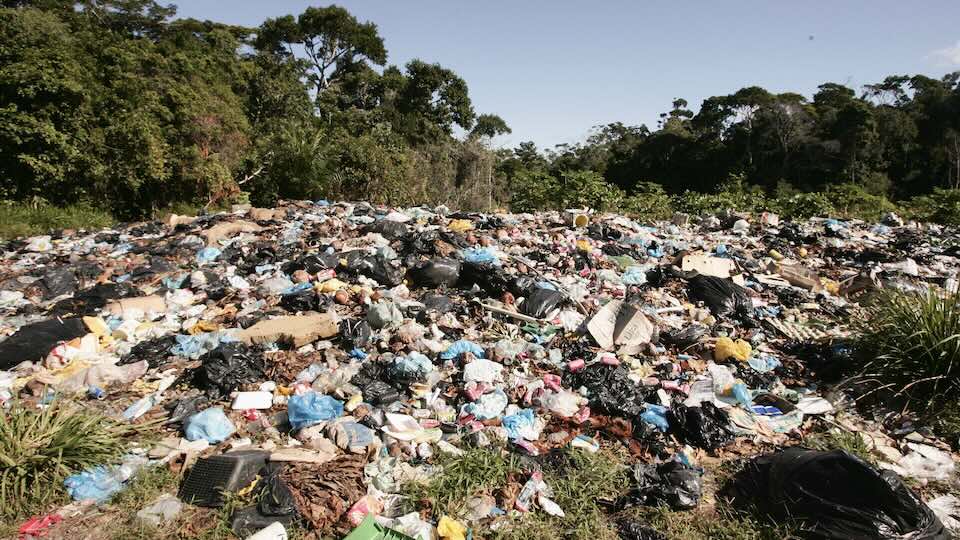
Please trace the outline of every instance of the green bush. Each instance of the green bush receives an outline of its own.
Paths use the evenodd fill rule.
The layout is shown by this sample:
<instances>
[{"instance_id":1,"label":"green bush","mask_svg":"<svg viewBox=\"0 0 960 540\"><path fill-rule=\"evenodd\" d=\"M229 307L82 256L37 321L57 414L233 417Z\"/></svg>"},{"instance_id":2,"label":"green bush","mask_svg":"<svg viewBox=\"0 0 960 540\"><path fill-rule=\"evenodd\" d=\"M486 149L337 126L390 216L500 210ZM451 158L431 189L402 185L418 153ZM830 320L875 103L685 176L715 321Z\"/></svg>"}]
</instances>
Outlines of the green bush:
<instances>
[{"instance_id":1,"label":"green bush","mask_svg":"<svg viewBox=\"0 0 960 540\"><path fill-rule=\"evenodd\" d=\"M555 193L554 198L558 203L558 208L589 208L602 211L610 211L619 207L624 197L624 192L617 187L606 182L601 174L592 171L568 171L562 173L557 192Z\"/></svg>"},{"instance_id":2,"label":"green bush","mask_svg":"<svg viewBox=\"0 0 960 540\"><path fill-rule=\"evenodd\" d=\"M856 184L847 183L828 187L825 194L839 217L856 218L875 222L880 221L884 214L891 212L901 212L900 208L883 196L869 193L865 188Z\"/></svg>"},{"instance_id":3,"label":"green bush","mask_svg":"<svg viewBox=\"0 0 960 540\"><path fill-rule=\"evenodd\" d=\"M635 187L633 192L622 201L621 206L622 212L652 221L668 219L673 215L673 202L662 186L653 182L639 182Z\"/></svg>"},{"instance_id":4,"label":"green bush","mask_svg":"<svg viewBox=\"0 0 960 540\"><path fill-rule=\"evenodd\" d=\"M925 407L956 400L960 395L960 295L955 294L943 296L933 290L922 294L891 291L879 296L868 317L859 324L866 361L861 368L864 380L876 380L878 385Z\"/></svg>"},{"instance_id":5,"label":"green bush","mask_svg":"<svg viewBox=\"0 0 960 540\"><path fill-rule=\"evenodd\" d=\"M515 175L510 186L511 198L511 206L514 211L523 212L546 209L587 208L603 211L619 209L625 196L622 190L606 182L600 174L592 171L570 171L561 173L560 178L539 170L522 170Z\"/></svg>"},{"instance_id":6,"label":"green bush","mask_svg":"<svg viewBox=\"0 0 960 540\"><path fill-rule=\"evenodd\" d=\"M558 188L558 182L556 178L545 171L533 170L521 170L513 178L510 185L510 192L511 208L517 212L527 212L554 207L555 205L553 198Z\"/></svg>"},{"instance_id":7,"label":"green bush","mask_svg":"<svg viewBox=\"0 0 960 540\"><path fill-rule=\"evenodd\" d=\"M835 211L832 203L827 195L821 192L813 192L809 193L801 193L777 200L776 203L777 211L784 217L795 219L802 219L816 216L821 217L827 217L832 215Z\"/></svg>"},{"instance_id":8,"label":"green bush","mask_svg":"<svg viewBox=\"0 0 960 540\"><path fill-rule=\"evenodd\" d=\"M18 519L43 511L46 506L65 497L64 479L72 473L116 460L120 457L125 447L124 436L133 432L136 428L109 418L67 406L61 402L56 402L41 410L29 408L17 404L0 416L0 504L0 515L7 519Z\"/></svg>"},{"instance_id":9,"label":"green bush","mask_svg":"<svg viewBox=\"0 0 960 540\"><path fill-rule=\"evenodd\" d=\"M907 213L911 218L923 221L929 221L949 225L960 225L960 190L954 189L946 189L936 188L932 194L912 198L907 204Z\"/></svg>"},{"instance_id":10,"label":"green bush","mask_svg":"<svg viewBox=\"0 0 960 540\"><path fill-rule=\"evenodd\" d=\"M730 175L732 176L713 193L705 193L686 191L672 200L677 210L694 215L710 215L726 210L757 213L765 211L777 211L775 204L767 198L760 186L749 186L741 175Z\"/></svg>"},{"instance_id":11,"label":"green bush","mask_svg":"<svg viewBox=\"0 0 960 540\"><path fill-rule=\"evenodd\" d=\"M87 204L80 204L61 208L42 202L32 205L7 201L0 201L0 238L12 238L45 234L53 230L64 229L83 229L94 230L110 226L115 221L109 213L94 208Z\"/></svg>"}]
</instances>

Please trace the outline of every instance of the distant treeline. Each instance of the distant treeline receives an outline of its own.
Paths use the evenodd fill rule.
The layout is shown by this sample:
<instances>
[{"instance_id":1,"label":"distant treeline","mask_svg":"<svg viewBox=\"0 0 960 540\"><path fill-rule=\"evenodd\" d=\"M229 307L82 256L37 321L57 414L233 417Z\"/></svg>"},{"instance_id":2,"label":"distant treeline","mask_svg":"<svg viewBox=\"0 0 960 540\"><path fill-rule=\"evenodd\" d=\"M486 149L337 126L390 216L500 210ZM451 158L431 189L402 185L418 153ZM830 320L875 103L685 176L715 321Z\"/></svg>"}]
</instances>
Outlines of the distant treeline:
<instances>
[{"instance_id":1,"label":"distant treeline","mask_svg":"<svg viewBox=\"0 0 960 540\"><path fill-rule=\"evenodd\" d=\"M658 209L669 198L675 207L721 204L729 200L771 201L805 208L825 198L835 208L845 200L902 200L932 193L939 201L960 187L960 71L938 80L922 76L892 76L861 91L828 82L810 99L795 93L773 94L755 86L704 100L696 115L678 98L655 129L616 123L597 128L585 142L544 151L527 142L514 149L490 149L491 138L511 131L501 117L475 112L465 80L444 66L419 60L394 67L376 27L333 5L264 21L257 29L205 21L174 19L175 8L147 0L0 0L0 200L61 205L80 203L105 206L120 219L144 217L175 206L215 206L248 200L265 206L280 198L350 198L397 204L441 203L470 209L507 205L519 209L573 205L642 210Z\"/></svg>"}]
</instances>

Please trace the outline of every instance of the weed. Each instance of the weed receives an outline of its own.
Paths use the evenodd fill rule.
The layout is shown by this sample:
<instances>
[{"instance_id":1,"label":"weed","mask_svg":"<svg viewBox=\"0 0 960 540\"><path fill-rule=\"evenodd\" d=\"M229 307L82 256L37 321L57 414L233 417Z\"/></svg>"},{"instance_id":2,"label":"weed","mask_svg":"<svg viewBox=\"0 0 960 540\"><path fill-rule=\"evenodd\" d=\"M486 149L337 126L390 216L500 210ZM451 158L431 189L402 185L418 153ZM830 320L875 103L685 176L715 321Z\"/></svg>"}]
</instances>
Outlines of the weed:
<instances>
[{"instance_id":1,"label":"weed","mask_svg":"<svg viewBox=\"0 0 960 540\"><path fill-rule=\"evenodd\" d=\"M960 404L954 401L941 404L936 410L929 411L925 416L925 422L932 427L937 434L948 441L955 448L960 447Z\"/></svg>"},{"instance_id":2,"label":"weed","mask_svg":"<svg viewBox=\"0 0 960 540\"><path fill-rule=\"evenodd\" d=\"M542 538L567 538L571 539L590 538L598 540L615 539L617 536L599 501L616 499L628 485L628 470L610 451L605 450L594 454L577 451L566 451L543 466L544 480L553 491L553 499L564 511L565 517L553 517L540 510L529 513L496 536L501 539Z\"/></svg>"},{"instance_id":3,"label":"weed","mask_svg":"<svg viewBox=\"0 0 960 540\"><path fill-rule=\"evenodd\" d=\"M875 464L876 460L872 454L868 445L864 439L857 433L844 430L840 428L833 428L829 430L813 434L804 439L804 445L812 449L825 451L834 450L843 450L862 459L868 463Z\"/></svg>"},{"instance_id":4,"label":"weed","mask_svg":"<svg viewBox=\"0 0 960 540\"><path fill-rule=\"evenodd\" d=\"M718 508L714 511L707 509L687 511L672 511L666 508L637 508L618 518L637 520L647 526L660 532L671 540L782 540L796 538L794 530L789 524L776 524L765 522L723 507Z\"/></svg>"},{"instance_id":5,"label":"weed","mask_svg":"<svg viewBox=\"0 0 960 540\"><path fill-rule=\"evenodd\" d=\"M0 238L12 238L44 234L53 230L69 228L74 229L98 229L110 226L115 221L109 213L96 209L89 205L81 204L61 208L47 204L31 205L0 201Z\"/></svg>"},{"instance_id":6,"label":"weed","mask_svg":"<svg viewBox=\"0 0 960 540\"><path fill-rule=\"evenodd\" d=\"M861 381L877 381L873 389L890 391L926 409L935 404L953 401L960 396L960 295L942 296L932 291L923 294L899 292L881 293L866 321L860 324L864 347L873 359L862 365Z\"/></svg>"},{"instance_id":7,"label":"weed","mask_svg":"<svg viewBox=\"0 0 960 540\"><path fill-rule=\"evenodd\" d=\"M413 484L406 489L406 495L416 501L430 501L434 517L438 519L444 514L457 515L462 508L466 500L483 492L492 490L506 485L509 475L521 472L518 461L514 454L503 452L499 447L469 449L461 457L445 456L438 461L443 470L427 484Z\"/></svg>"},{"instance_id":8,"label":"weed","mask_svg":"<svg viewBox=\"0 0 960 540\"><path fill-rule=\"evenodd\" d=\"M56 401L42 410L30 409L17 403L0 418L0 514L6 519L16 519L39 512L46 506L65 498L64 479L72 473L94 466L114 461L120 457L125 447L124 437L138 429L103 416L67 406L64 402Z\"/></svg>"}]
</instances>

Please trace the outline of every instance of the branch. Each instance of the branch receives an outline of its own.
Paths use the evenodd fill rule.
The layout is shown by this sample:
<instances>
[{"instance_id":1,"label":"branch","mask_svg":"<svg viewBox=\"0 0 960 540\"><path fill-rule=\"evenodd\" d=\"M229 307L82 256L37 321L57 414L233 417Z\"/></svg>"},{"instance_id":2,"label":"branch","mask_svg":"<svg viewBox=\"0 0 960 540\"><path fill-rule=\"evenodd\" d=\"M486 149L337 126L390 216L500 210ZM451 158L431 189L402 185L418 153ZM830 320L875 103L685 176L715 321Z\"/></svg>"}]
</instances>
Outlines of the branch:
<instances>
[{"instance_id":1,"label":"branch","mask_svg":"<svg viewBox=\"0 0 960 540\"><path fill-rule=\"evenodd\" d=\"M238 186L243 184L255 178L261 174L265 170L266 164L263 164L255 170L247 175L241 180L237 182Z\"/></svg>"}]
</instances>

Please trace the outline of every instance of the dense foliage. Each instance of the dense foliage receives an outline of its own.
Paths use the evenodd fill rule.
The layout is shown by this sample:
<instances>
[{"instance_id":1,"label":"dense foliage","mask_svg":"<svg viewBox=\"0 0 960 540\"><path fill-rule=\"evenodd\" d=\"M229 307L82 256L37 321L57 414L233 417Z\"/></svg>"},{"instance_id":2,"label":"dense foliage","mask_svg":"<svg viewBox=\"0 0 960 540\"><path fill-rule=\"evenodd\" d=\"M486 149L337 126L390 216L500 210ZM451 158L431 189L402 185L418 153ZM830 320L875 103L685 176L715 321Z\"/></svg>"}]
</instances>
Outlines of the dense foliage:
<instances>
[{"instance_id":1,"label":"dense foliage","mask_svg":"<svg viewBox=\"0 0 960 540\"><path fill-rule=\"evenodd\" d=\"M476 206L492 201L494 156L485 146L490 137L510 130L500 117L475 114L465 82L450 69L416 59L402 67L386 66L387 51L375 25L359 21L340 7L309 8L299 15L266 20L260 28L243 28L205 21L174 19L175 9L147 0L3 0L0 9L0 198L37 204L106 203L114 214L124 219L145 216L176 203L207 205L249 199L267 205L277 198L348 197L398 203L437 202ZM461 140L452 137L456 129L468 134Z\"/></svg>"},{"instance_id":2,"label":"dense foliage","mask_svg":"<svg viewBox=\"0 0 960 540\"><path fill-rule=\"evenodd\" d=\"M771 210L798 217L829 214L877 219L886 212L900 210L911 216L957 224L960 218L960 71L938 80L923 76L892 76L877 84L865 86L859 98L853 89L835 83L822 84L811 100L795 93L773 94L759 87L744 88L730 95L707 98L695 115L683 99L674 100L672 110L663 114L658 129L614 123L596 128L585 142L541 152L531 143L523 143L503 158L499 168L521 206L563 206L568 195L550 196L570 171L591 171L616 189L602 193L605 202L659 217L673 209L696 213L715 211L724 207L745 210ZM912 201L898 208L891 200Z\"/></svg>"},{"instance_id":3,"label":"dense foliage","mask_svg":"<svg viewBox=\"0 0 960 540\"><path fill-rule=\"evenodd\" d=\"M825 83L811 99L794 93L774 94L755 86L705 100L696 114L677 98L656 129L615 123L600 127L584 142L541 152L530 142L513 149L490 150L490 139L511 130L499 116L475 112L465 81L447 67L421 60L393 66L375 23L359 21L341 7L308 7L303 13L268 19L255 29L175 17L175 8L147 0L0 0L0 199L35 207L78 205L99 207L122 219L145 217L175 206L213 206L246 201L265 206L280 198L346 198L398 204L443 203L454 207L485 208L508 205L518 210L588 206L662 217L675 210L704 213L725 205L744 210L771 210L794 216L833 214L874 218L898 207L889 201L912 199L908 214L948 222L960 222L960 71L941 78L894 76L864 88L862 94L839 84Z\"/></svg>"}]
</instances>

